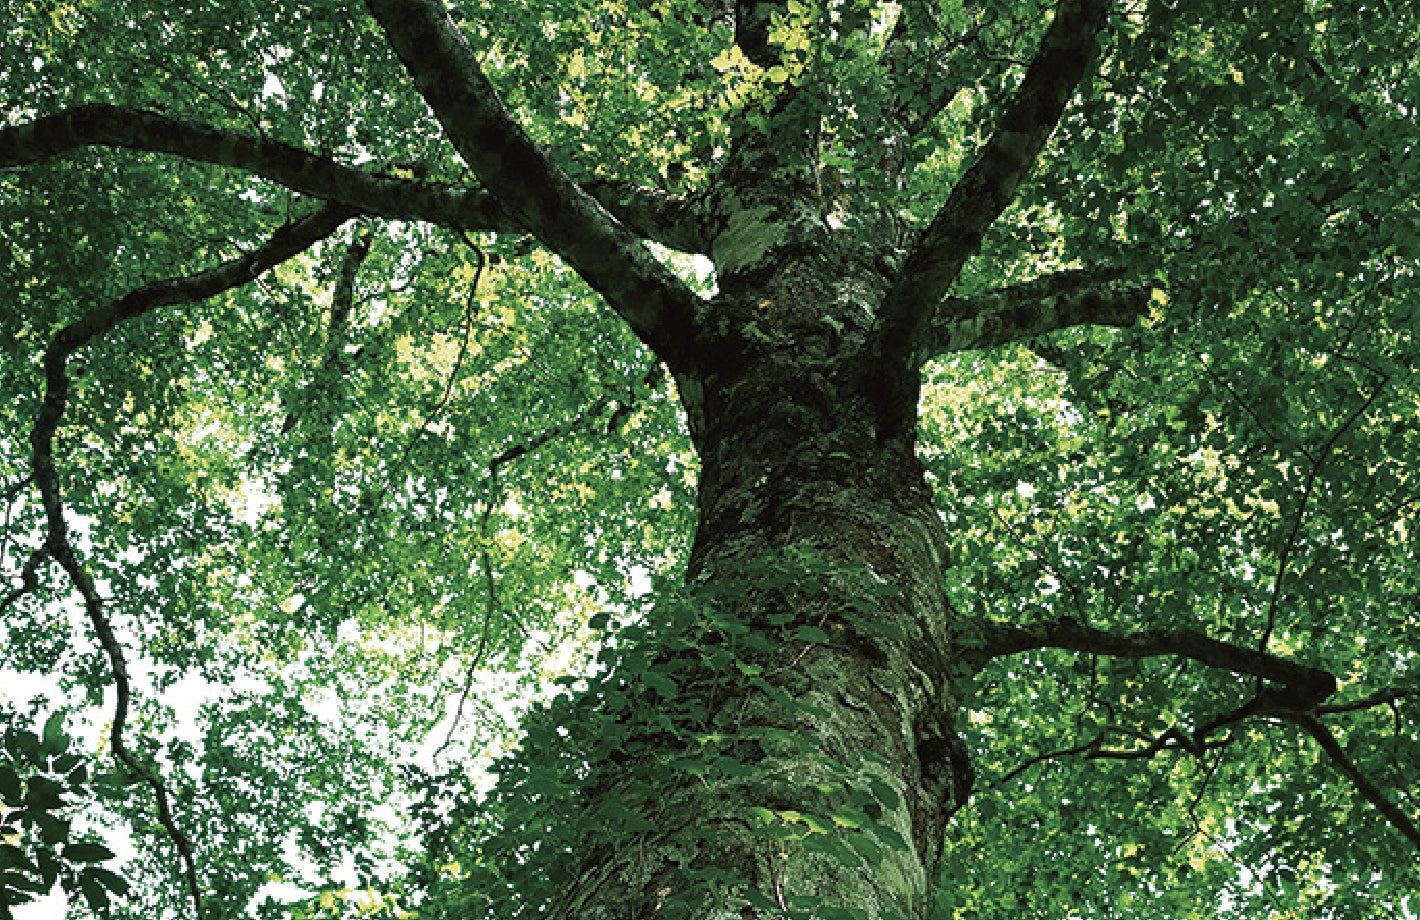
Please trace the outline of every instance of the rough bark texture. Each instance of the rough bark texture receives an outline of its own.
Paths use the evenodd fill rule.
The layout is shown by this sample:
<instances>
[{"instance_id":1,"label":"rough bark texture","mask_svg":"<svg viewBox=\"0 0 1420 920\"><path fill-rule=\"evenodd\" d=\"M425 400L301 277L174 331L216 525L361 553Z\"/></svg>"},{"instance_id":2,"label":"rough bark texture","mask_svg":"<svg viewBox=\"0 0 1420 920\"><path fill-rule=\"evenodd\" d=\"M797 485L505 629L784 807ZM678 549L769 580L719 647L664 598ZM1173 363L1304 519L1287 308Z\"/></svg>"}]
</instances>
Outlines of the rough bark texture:
<instances>
[{"instance_id":1,"label":"rough bark texture","mask_svg":"<svg viewBox=\"0 0 1420 920\"><path fill-rule=\"evenodd\" d=\"M701 316L692 369L682 374L682 391L704 423L696 433L702 463L697 530L688 575L690 585L742 584L738 614L769 641L754 666L796 706L747 685L703 701L734 725L756 729L737 752L751 772L727 782L707 784L689 773L674 781L662 819L671 826L634 853L591 853L584 880L570 891L557 916L585 918L652 916L686 886L684 869L720 868L781 909L813 904L862 910L869 916L923 917L948 815L969 788L969 768L952 727L958 701L953 689L952 612L942 589L946 536L907 432L883 438L870 402L856 386L871 359L871 328L861 300L885 282L824 247L804 245L814 221L795 223L756 210L743 193L722 217L722 290ZM776 838L758 810L816 816L825 824L873 784L893 790L876 821L899 835L878 840L882 857L853 864ZM767 560L813 558L861 577L841 579L827 592L792 584L784 590L754 589ZM746 900L704 905L704 916L740 915ZM773 727L814 742L809 746L761 740ZM807 642L793 638L797 625L822 629L829 641ZM681 686L711 685L715 676L680 673ZM813 212L813 200L800 198L798 212Z\"/></svg>"}]
</instances>

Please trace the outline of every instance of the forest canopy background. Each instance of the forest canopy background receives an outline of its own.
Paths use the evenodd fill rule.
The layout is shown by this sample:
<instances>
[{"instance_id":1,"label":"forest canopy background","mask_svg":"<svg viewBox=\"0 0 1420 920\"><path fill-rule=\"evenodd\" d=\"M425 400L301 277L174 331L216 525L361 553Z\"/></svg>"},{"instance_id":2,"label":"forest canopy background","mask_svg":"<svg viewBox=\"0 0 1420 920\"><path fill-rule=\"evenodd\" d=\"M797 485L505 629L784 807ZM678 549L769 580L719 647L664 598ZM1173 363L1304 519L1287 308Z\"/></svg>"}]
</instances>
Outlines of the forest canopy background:
<instances>
[{"instance_id":1,"label":"forest canopy background","mask_svg":"<svg viewBox=\"0 0 1420 920\"><path fill-rule=\"evenodd\" d=\"M0 555L3 669L58 681L44 707L0 706L0 914L59 884L76 912L127 917L532 915L614 916L617 903L824 917L1407 917L1417 915L1420 433L1417 117L1420 15L1410 3L1097 0L674 2L670 0L166 4L7 2L0 44ZM518 730L501 699L552 701Z\"/></svg>"}]
</instances>

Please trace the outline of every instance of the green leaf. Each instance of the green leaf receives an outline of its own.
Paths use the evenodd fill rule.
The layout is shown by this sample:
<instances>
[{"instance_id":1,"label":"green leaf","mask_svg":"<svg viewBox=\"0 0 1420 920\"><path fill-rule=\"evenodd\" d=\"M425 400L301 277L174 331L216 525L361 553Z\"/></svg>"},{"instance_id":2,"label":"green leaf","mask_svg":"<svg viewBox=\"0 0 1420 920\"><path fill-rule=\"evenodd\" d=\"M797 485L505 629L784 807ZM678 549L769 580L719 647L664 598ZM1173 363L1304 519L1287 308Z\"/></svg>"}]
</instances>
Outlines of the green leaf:
<instances>
[{"instance_id":1,"label":"green leaf","mask_svg":"<svg viewBox=\"0 0 1420 920\"><path fill-rule=\"evenodd\" d=\"M0 802L11 807L18 807L24 803L24 791L19 776L9 764L0 763Z\"/></svg>"},{"instance_id":2,"label":"green leaf","mask_svg":"<svg viewBox=\"0 0 1420 920\"><path fill-rule=\"evenodd\" d=\"M64 787L55 781L46 776L39 775L30 777L25 798L25 804L31 809L40 811L55 810L64 807Z\"/></svg>"},{"instance_id":3,"label":"green leaf","mask_svg":"<svg viewBox=\"0 0 1420 920\"><path fill-rule=\"evenodd\" d=\"M125 879L114 872L102 867L95 866L84 869L85 873L96 880L115 895L124 896L130 891L130 885Z\"/></svg>"},{"instance_id":4,"label":"green leaf","mask_svg":"<svg viewBox=\"0 0 1420 920\"><path fill-rule=\"evenodd\" d=\"M75 862L99 862L113 858L114 854L106 847L99 843L71 843L65 847L62 854L65 859Z\"/></svg>"},{"instance_id":5,"label":"green leaf","mask_svg":"<svg viewBox=\"0 0 1420 920\"><path fill-rule=\"evenodd\" d=\"M78 878L79 889L90 908L101 915L107 913L109 906L108 892L98 879L90 872L85 872L80 874Z\"/></svg>"},{"instance_id":6,"label":"green leaf","mask_svg":"<svg viewBox=\"0 0 1420 920\"><path fill-rule=\"evenodd\" d=\"M47 720L43 732L42 748L45 752L52 755L62 754L67 748L70 740L64 730L65 714L57 709Z\"/></svg>"},{"instance_id":7,"label":"green leaf","mask_svg":"<svg viewBox=\"0 0 1420 920\"><path fill-rule=\"evenodd\" d=\"M824 644L830 642L830 637L826 631L819 627L808 625L799 626L795 631L795 636L801 640L812 643Z\"/></svg>"},{"instance_id":8,"label":"green leaf","mask_svg":"<svg viewBox=\"0 0 1420 920\"><path fill-rule=\"evenodd\" d=\"M40 837L43 842L52 846L57 846L68 838L70 826L68 819L58 818L45 812L33 812L32 817L40 832Z\"/></svg>"}]
</instances>

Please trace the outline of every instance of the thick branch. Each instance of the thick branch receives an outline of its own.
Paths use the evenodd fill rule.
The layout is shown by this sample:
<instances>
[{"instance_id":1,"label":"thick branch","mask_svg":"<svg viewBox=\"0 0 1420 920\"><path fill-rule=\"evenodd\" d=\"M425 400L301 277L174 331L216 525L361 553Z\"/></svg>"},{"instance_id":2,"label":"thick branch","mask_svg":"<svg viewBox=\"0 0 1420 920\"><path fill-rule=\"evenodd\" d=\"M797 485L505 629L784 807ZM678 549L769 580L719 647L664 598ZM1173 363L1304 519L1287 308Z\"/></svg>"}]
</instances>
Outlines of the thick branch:
<instances>
[{"instance_id":1,"label":"thick branch","mask_svg":"<svg viewBox=\"0 0 1420 920\"><path fill-rule=\"evenodd\" d=\"M28 124L0 129L0 167L21 166L86 146L110 146L170 154L197 161L238 168L307 195L341 203L375 217L428 222L455 229L509 233L528 232L488 192L368 172L280 142L172 118L153 112L111 105L96 104L75 107ZM617 218L638 235L682 251L701 252L709 249L690 203L664 193L623 183L597 182L588 191Z\"/></svg>"},{"instance_id":2,"label":"thick branch","mask_svg":"<svg viewBox=\"0 0 1420 920\"><path fill-rule=\"evenodd\" d=\"M886 375L886 408L905 400L915 404L910 388L920 361L920 350L929 321L966 262L977 250L986 231L1010 202L1055 127L1090 62L1096 34L1104 22L1108 0L1061 0L1041 45L1011 103L975 163L966 171L907 259L880 312L878 349L882 362L874 374ZM948 324L962 317L947 315L941 319Z\"/></svg>"},{"instance_id":3,"label":"thick branch","mask_svg":"<svg viewBox=\"0 0 1420 920\"><path fill-rule=\"evenodd\" d=\"M46 392L31 432L34 479L39 488L48 526L44 551L59 563L81 595L94 630L110 662L115 690L115 710L109 732L113 756L145 781L154 792L159 820L177 847L197 918L203 915L192 845L173 817L168 792L161 778L128 749L123 735L130 703L131 685L124 653L109 621L94 580L78 558L69 539L58 476L53 459L53 440L66 407L69 393L67 361L74 352L124 322L162 306L203 299L248 282L266 270L303 251L335 231L352 213L343 206L329 206L298 222L281 228L259 249L196 275L148 284L111 303L96 308L56 333L44 355Z\"/></svg>"},{"instance_id":4,"label":"thick branch","mask_svg":"<svg viewBox=\"0 0 1420 920\"><path fill-rule=\"evenodd\" d=\"M1080 325L1130 327L1150 309L1152 288L1148 285L1118 283L1119 272L1110 270L1079 270L1061 272L1023 284L972 297L946 299L936 312L936 318L927 329L923 355L927 357L1006 344Z\"/></svg>"},{"instance_id":5,"label":"thick branch","mask_svg":"<svg viewBox=\"0 0 1420 920\"><path fill-rule=\"evenodd\" d=\"M366 0L396 52L457 150L489 191L533 234L570 264L674 371L689 367L690 325L697 299L687 286L656 260L637 239L549 159L510 116L440 0Z\"/></svg>"},{"instance_id":6,"label":"thick branch","mask_svg":"<svg viewBox=\"0 0 1420 920\"><path fill-rule=\"evenodd\" d=\"M618 181L594 180L583 186L609 213L639 236L683 252L705 254L710 252L710 232L701 214L696 200L673 196L661 190Z\"/></svg>"},{"instance_id":7,"label":"thick branch","mask_svg":"<svg viewBox=\"0 0 1420 920\"><path fill-rule=\"evenodd\" d=\"M83 105L20 126L0 129L0 166L20 166L85 146L109 146L163 153L248 171L301 193L340 203L369 214L392 219L420 220L461 229L519 233L526 232L487 192L368 173L287 144L171 118L154 112L109 105Z\"/></svg>"},{"instance_id":8,"label":"thick branch","mask_svg":"<svg viewBox=\"0 0 1420 920\"><path fill-rule=\"evenodd\" d=\"M1265 695L1266 710L1270 712L1283 708L1303 712L1312 710L1336 691L1336 679L1327 672L1267 653L1220 641L1194 630L1148 631L1129 634L1114 633L1086 626L1070 618L1056 621L1024 625L983 622L978 624L981 632L975 639L980 643L968 651L979 656L982 664L994 658L1034 649L1055 648L1129 658L1171 656L1187 658L1211 667L1254 676L1283 686Z\"/></svg>"}]
</instances>

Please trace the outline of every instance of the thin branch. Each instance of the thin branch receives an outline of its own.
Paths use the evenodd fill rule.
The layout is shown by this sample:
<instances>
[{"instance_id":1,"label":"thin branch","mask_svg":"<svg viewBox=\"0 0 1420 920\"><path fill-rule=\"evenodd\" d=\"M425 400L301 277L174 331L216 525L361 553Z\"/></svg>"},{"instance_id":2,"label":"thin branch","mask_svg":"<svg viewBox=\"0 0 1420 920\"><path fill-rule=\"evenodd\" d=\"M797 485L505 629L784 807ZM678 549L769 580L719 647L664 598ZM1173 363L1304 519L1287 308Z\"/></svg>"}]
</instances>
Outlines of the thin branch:
<instances>
[{"instance_id":1,"label":"thin branch","mask_svg":"<svg viewBox=\"0 0 1420 920\"><path fill-rule=\"evenodd\" d=\"M914 383L926 328L968 259L976 252L988 228L1007 207L1056 126L1092 58L1096 35L1105 22L1108 0L1061 0L1039 49L1009 105L977 160L967 169L909 256L881 308L877 343L881 360L872 372L888 389L880 395L880 403L887 414L909 412L916 406ZM963 318L946 314L941 320L947 324ZM889 423L906 421L889 417Z\"/></svg>"},{"instance_id":2,"label":"thin branch","mask_svg":"<svg viewBox=\"0 0 1420 920\"><path fill-rule=\"evenodd\" d=\"M481 665L487 651L491 620L498 608L498 599L488 546L488 525L499 491L495 473L480 521L480 563L485 582L486 602L478 646L466 670L464 685L461 691L455 712L443 741L431 756L435 758L440 757L452 742L455 733L462 720L466 703L473 686L477 671Z\"/></svg>"},{"instance_id":3,"label":"thin branch","mask_svg":"<svg viewBox=\"0 0 1420 920\"><path fill-rule=\"evenodd\" d=\"M1271 654L1220 641L1193 630L1151 631L1123 634L1093 628L1069 619L1025 625L1007 624L978 620L965 632L963 653L982 665L994 658L1035 649L1055 648L1129 658L1175 656L1197 661L1209 667L1255 676L1282 685L1259 692L1257 708L1276 707L1308 712L1336 691L1336 680L1330 673Z\"/></svg>"},{"instance_id":4,"label":"thin branch","mask_svg":"<svg viewBox=\"0 0 1420 920\"><path fill-rule=\"evenodd\" d=\"M1334 734L1315 716L1309 713L1293 712L1282 716L1299 726L1317 741L1335 768L1352 783L1365 799L1373 804L1403 836L1420 848L1420 828L1368 778L1360 770L1345 752Z\"/></svg>"},{"instance_id":5,"label":"thin branch","mask_svg":"<svg viewBox=\"0 0 1420 920\"><path fill-rule=\"evenodd\" d=\"M368 6L454 146L482 183L525 227L570 264L592 288L598 291L641 339L676 371L691 366L691 324L699 298L627 229L552 162L508 113L441 0L367 0Z\"/></svg>"},{"instance_id":6,"label":"thin branch","mask_svg":"<svg viewBox=\"0 0 1420 920\"><path fill-rule=\"evenodd\" d=\"M0 167L25 165L84 146L108 146L162 153L248 171L300 193L346 205L361 212L386 218L425 221L455 228L504 232L526 232L487 192L371 173L284 143L168 117L157 113L112 105L97 104L77 106L23 125L0 129Z\"/></svg>"},{"instance_id":7,"label":"thin branch","mask_svg":"<svg viewBox=\"0 0 1420 920\"><path fill-rule=\"evenodd\" d=\"M95 308L56 333L44 355L46 392L31 432L34 478L39 488L48 528L43 551L58 562L82 597L93 628L109 660L115 691L115 707L109 738L114 758L146 782L154 794L159 820L178 850L196 917L202 920L203 910L192 843L179 827L172 812L169 793L161 777L129 750L123 736L131 700L131 685L123 649L115 634L94 581L72 547L64 514L60 481L53 457L53 441L67 405L70 388L66 362L76 351L126 321L163 306L202 300L250 281L260 273L296 255L333 233L352 213L343 206L326 206L311 216L277 230L265 245L247 254L191 276L157 282L138 288L116 301Z\"/></svg>"},{"instance_id":8,"label":"thin branch","mask_svg":"<svg viewBox=\"0 0 1420 920\"><path fill-rule=\"evenodd\" d=\"M1388 383L1388 378L1383 376L1372 392L1344 421L1331 435L1316 458L1305 482L1290 531L1279 554L1277 571L1274 578L1263 632L1258 644L1259 651L1266 651L1275 626L1276 615L1282 592L1282 585L1287 572L1290 555L1295 546L1316 481L1330 454L1342 435L1369 409Z\"/></svg>"},{"instance_id":9,"label":"thin branch","mask_svg":"<svg viewBox=\"0 0 1420 920\"><path fill-rule=\"evenodd\" d=\"M1318 707L1315 711L1319 715L1347 713L1359 711L1384 705L1392 706L1400 700L1413 697L1420 697L1420 688L1388 688L1356 700Z\"/></svg>"},{"instance_id":10,"label":"thin branch","mask_svg":"<svg viewBox=\"0 0 1420 920\"><path fill-rule=\"evenodd\" d=\"M304 397L300 399L305 410L318 406L322 399L328 397L335 382L343 373L347 363L344 348L349 317L354 308L355 288L359 270L369 255L373 242L373 231L367 224L357 229L340 263L331 297L331 308L327 329L325 357L307 387ZM294 430L301 420L294 404L283 421L281 432L287 434Z\"/></svg>"},{"instance_id":11,"label":"thin branch","mask_svg":"<svg viewBox=\"0 0 1420 920\"><path fill-rule=\"evenodd\" d=\"M922 351L924 358L973 349L992 347L1082 325L1095 325L1128 328L1150 311L1153 285L1120 284L1120 269L1065 270L1019 285L976 296L947 298L939 307L927 331Z\"/></svg>"},{"instance_id":12,"label":"thin branch","mask_svg":"<svg viewBox=\"0 0 1420 920\"><path fill-rule=\"evenodd\" d=\"M1188 836L1179 841L1173 852L1176 856L1192 838L1200 833L1205 833L1204 829L1197 816L1197 810L1209 785L1218 772L1226 752L1219 751L1218 755L1213 759L1195 793L1188 809L1188 817L1193 829Z\"/></svg>"},{"instance_id":13,"label":"thin branch","mask_svg":"<svg viewBox=\"0 0 1420 920\"><path fill-rule=\"evenodd\" d=\"M441 396L426 414L420 426L408 440L400 457L391 469L387 482L391 485L407 465L415 446L447 407L449 403L466 359L473 332L473 314L477 294L487 262L486 255L480 247L465 235L463 239L466 245L473 250L476 257L476 267L466 299L464 311L461 322L464 334L454 362L446 379ZM383 493L376 503L376 508L383 504Z\"/></svg>"},{"instance_id":14,"label":"thin branch","mask_svg":"<svg viewBox=\"0 0 1420 920\"><path fill-rule=\"evenodd\" d=\"M1241 397L1233 386L1217 372L1214 362L1205 359L1200 354L1198 364L1203 369L1203 373L1216 384L1224 388L1235 403L1244 411L1263 434L1275 445L1281 443L1281 439L1276 436L1270 428L1260 417L1252 406ZM1304 445L1298 445L1298 451L1309 460L1315 464L1315 460Z\"/></svg>"},{"instance_id":15,"label":"thin branch","mask_svg":"<svg viewBox=\"0 0 1420 920\"><path fill-rule=\"evenodd\" d=\"M984 35L1003 26L1000 21L984 23L982 10L978 9L970 26L957 34L950 34L936 19L929 3L917 0L901 3L895 30L887 42L881 63L887 71L886 79L898 90L898 97L911 99L898 106L898 119L907 135L914 136L926 129L958 94L978 81L984 74L978 62L991 59L985 52ZM974 56L961 53L972 44L983 53Z\"/></svg>"},{"instance_id":16,"label":"thin branch","mask_svg":"<svg viewBox=\"0 0 1420 920\"><path fill-rule=\"evenodd\" d=\"M1106 736L1103 731L1094 737L1076 746L1046 752L1027 758L991 784L984 788L988 790L998 788L1011 782L1032 768L1050 761L1089 753L1100 749Z\"/></svg>"}]
</instances>

